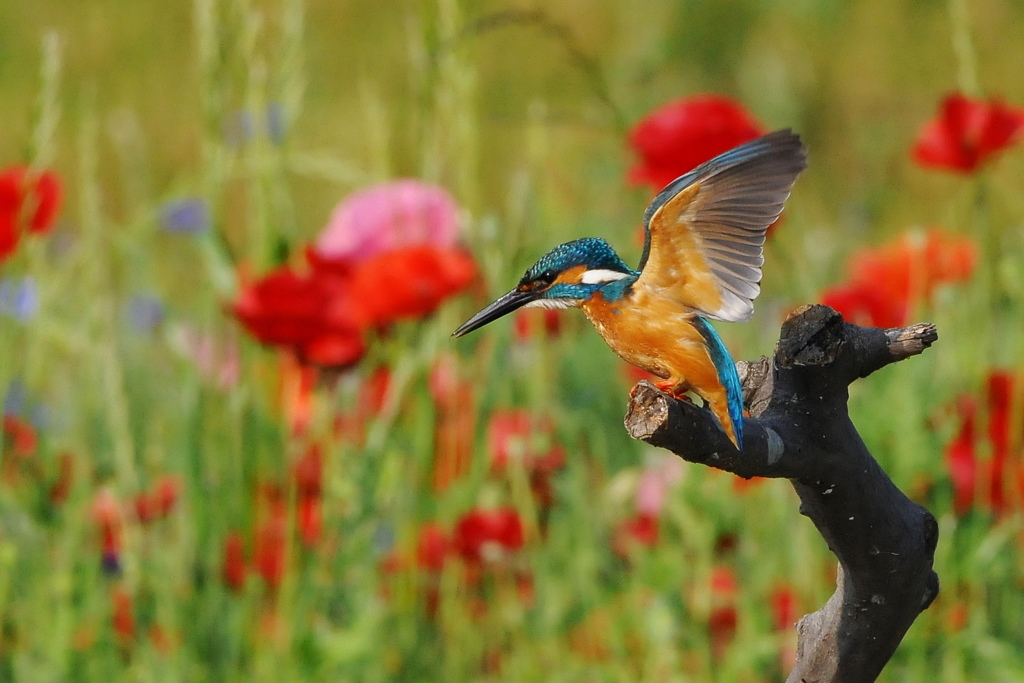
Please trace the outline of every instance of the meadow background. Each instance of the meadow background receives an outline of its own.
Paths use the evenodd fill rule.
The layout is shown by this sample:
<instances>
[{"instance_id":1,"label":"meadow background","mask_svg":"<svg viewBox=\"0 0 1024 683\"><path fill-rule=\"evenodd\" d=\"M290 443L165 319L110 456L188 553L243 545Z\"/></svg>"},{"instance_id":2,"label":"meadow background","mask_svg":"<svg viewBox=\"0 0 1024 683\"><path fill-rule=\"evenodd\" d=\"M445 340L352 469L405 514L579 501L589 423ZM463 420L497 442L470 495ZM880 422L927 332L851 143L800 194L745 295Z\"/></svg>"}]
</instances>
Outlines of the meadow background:
<instances>
[{"instance_id":1,"label":"meadow background","mask_svg":"<svg viewBox=\"0 0 1024 683\"><path fill-rule=\"evenodd\" d=\"M905 318L937 322L940 342L923 355L881 371L851 388L851 413L870 449L901 488L936 514L942 531L935 561L943 592L911 629L881 681L1024 680L1024 471L1023 467L1024 149L1015 146L968 173L923 166L909 152L948 92L1024 106L1024 6L1012 0L836 0L606 3L415 2L42 0L0 4L0 170L20 163L58 178L63 197L52 226L23 238L0 265L0 383L5 411L0 483L0 681L345 680L372 681L770 681L784 678L795 641L792 622L823 604L834 588L835 562L784 481L743 482L631 441L620 426L632 377L579 315L502 321L456 342L448 334L553 245L581 235L604 236L632 262L639 257L638 225L653 189L630 183L630 129L657 106L698 93L718 93L742 104L767 129L793 127L810 148L810 162L766 247L764 287L753 322L717 327L737 360L770 353L785 313L841 284L857 250L889 244L919 265L926 234L973 254L951 282L907 291ZM344 369L305 369L283 345L261 345L239 321L238 302L259 278L285 264L303 273L304 255L340 201L358 190L396 178L418 178L446 189L460 206L459 237L480 276L428 312L367 331L365 353Z\"/></svg>"}]
</instances>

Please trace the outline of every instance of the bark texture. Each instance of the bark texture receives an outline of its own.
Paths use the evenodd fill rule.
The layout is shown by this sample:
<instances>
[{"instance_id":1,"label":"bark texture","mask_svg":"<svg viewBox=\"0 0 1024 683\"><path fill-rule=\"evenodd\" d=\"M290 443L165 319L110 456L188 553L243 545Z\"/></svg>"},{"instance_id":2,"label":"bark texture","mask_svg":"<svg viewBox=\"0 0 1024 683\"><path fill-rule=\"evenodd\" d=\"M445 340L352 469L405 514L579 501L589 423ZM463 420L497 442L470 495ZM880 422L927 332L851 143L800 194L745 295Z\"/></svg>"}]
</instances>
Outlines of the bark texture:
<instances>
[{"instance_id":1,"label":"bark texture","mask_svg":"<svg viewBox=\"0 0 1024 683\"><path fill-rule=\"evenodd\" d=\"M672 398L643 381L635 388L624 424L633 437L667 449L686 460L722 469L744 477L781 477L789 479L801 501L800 512L810 518L840 563L836 591L822 608L798 621L797 662L786 683L861 683L875 680L920 612L927 608L938 594L939 580L931 566L938 536L937 522L927 510L907 498L893 483L867 450L848 415L848 385L891 363L919 354L938 339L935 326L927 323L886 330L848 324L831 308L814 304L795 311L783 325L774 357L738 364L750 417L744 420L743 452L736 451L708 410Z\"/></svg>"}]
</instances>

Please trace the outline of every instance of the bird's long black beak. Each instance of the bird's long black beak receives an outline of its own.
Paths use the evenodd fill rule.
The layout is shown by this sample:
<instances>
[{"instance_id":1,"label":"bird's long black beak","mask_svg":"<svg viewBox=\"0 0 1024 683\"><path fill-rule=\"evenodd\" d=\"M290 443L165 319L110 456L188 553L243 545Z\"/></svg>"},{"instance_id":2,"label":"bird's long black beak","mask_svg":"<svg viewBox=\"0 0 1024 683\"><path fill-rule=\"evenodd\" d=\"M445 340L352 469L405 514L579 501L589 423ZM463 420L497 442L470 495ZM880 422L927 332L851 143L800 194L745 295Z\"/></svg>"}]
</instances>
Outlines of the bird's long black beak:
<instances>
[{"instance_id":1,"label":"bird's long black beak","mask_svg":"<svg viewBox=\"0 0 1024 683\"><path fill-rule=\"evenodd\" d=\"M517 289L513 289L487 306L468 320L452 333L452 337L460 337L516 310L539 297L539 292L531 291L521 291Z\"/></svg>"}]
</instances>

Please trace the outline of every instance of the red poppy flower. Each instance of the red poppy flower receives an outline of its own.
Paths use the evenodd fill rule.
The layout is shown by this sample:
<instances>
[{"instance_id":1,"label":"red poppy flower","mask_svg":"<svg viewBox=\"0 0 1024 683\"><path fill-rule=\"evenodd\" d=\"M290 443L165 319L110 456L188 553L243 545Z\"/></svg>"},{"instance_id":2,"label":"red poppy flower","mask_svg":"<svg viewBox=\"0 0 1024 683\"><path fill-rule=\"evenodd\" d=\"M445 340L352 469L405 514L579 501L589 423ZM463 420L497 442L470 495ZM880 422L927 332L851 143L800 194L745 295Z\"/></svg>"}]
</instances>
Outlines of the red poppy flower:
<instances>
[{"instance_id":1,"label":"red poppy flower","mask_svg":"<svg viewBox=\"0 0 1024 683\"><path fill-rule=\"evenodd\" d=\"M166 475L160 477L151 491L140 493L135 500L135 509L138 520L144 524L160 518L166 517L173 509L179 496L181 483L177 477Z\"/></svg>"},{"instance_id":2,"label":"red poppy flower","mask_svg":"<svg viewBox=\"0 0 1024 683\"><path fill-rule=\"evenodd\" d=\"M660 523L656 516L644 513L637 513L634 517L628 518L619 525L614 533L612 541L612 548L616 554L627 560L636 549L656 546L660 537Z\"/></svg>"},{"instance_id":3,"label":"red poppy flower","mask_svg":"<svg viewBox=\"0 0 1024 683\"><path fill-rule=\"evenodd\" d=\"M406 570L408 564L406 558L394 552L391 552L383 557L378 564L378 568L384 575L396 574Z\"/></svg>"},{"instance_id":4,"label":"red poppy flower","mask_svg":"<svg viewBox=\"0 0 1024 683\"><path fill-rule=\"evenodd\" d=\"M244 587L246 576L245 544L241 534L236 531L231 531L225 539L222 569L222 579L227 587L233 591L241 591Z\"/></svg>"},{"instance_id":5,"label":"red poppy flower","mask_svg":"<svg viewBox=\"0 0 1024 683\"><path fill-rule=\"evenodd\" d=\"M297 502L296 523L300 538L307 547L312 547L318 542L321 536L323 526L322 503L318 496L300 496Z\"/></svg>"},{"instance_id":6,"label":"red poppy flower","mask_svg":"<svg viewBox=\"0 0 1024 683\"><path fill-rule=\"evenodd\" d=\"M385 366L378 366L370 374L364 375L359 387L356 403L353 409L337 414L334 421L335 436L356 443L362 443L370 420L379 414L387 400L391 384L391 376L390 369Z\"/></svg>"},{"instance_id":7,"label":"red poppy flower","mask_svg":"<svg viewBox=\"0 0 1024 683\"><path fill-rule=\"evenodd\" d=\"M710 582L712 609L709 617L708 626L711 637L712 651L721 656L725 648L733 639L737 630L738 616L736 606L737 584L735 575L731 568L724 566L716 566L712 571Z\"/></svg>"},{"instance_id":8,"label":"red poppy flower","mask_svg":"<svg viewBox=\"0 0 1024 683\"><path fill-rule=\"evenodd\" d=\"M551 420L534 416L524 409L497 411L492 416L488 427L487 440L492 470L498 473L505 471L511 462L516 461L526 470L534 499L542 512L551 508L555 501L552 475L565 465L565 453L562 446L551 444L553 427Z\"/></svg>"},{"instance_id":9,"label":"red poppy flower","mask_svg":"<svg viewBox=\"0 0 1024 683\"><path fill-rule=\"evenodd\" d=\"M318 373L315 367L304 363L292 353L283 353L279 359L279 370L278 379L281 410L293 435L304 434L308 428L314 414L314 391L317 381Z\"/></svg>"},{"instance_id":10,"label":"red poppy flower","mask_svg":"<svg viewBox=\"0 0 1024 683\"><path fill-rule=\"evenodd\" d=\"M113 607L112 624L115 635L124 643L134 639L136 626L133 611L132 596L122 588L115 588L112 594Z\"/></svg>"},{"instance_id":11,"label":"red poppy flower","mask_svg":"<svg viewBox=\"0 0 1024 683\"><path fill-rule=\"evenodd\" d=\"M457 357L449 352L439 356L430 370L428 377L428 388L432 398L439 408L445 409L456 405L459 397L458 390L461 380Z\"/></svg>"},{"instance_id":12,"label":"red poppy flower","mask_svg":"<svg viewBox=\"0 0 1024 683\"><path fill-rule=\"evenodd\" d=\"M313 269L306 273L298 273L288 266L284 266L245 286L232 306L232 311L250 333L260 342L293 350L300 359L322 366L343 367L357 362L365 352L362 320L364 316L344 279L329 269Z\"/></svg>"},{"instance_id":13,"label":"red poppy flower","mask_svg":"<svg viewBox=\"0 0 1024 683\"><path fill-rule=\"evenodd\" d=\"M774 626L779 631L791 629L799 618L799 599L795 590L790 585L780 584L772 589L769 600L771 606Z\"/></svg>"},{"instance_id":14,"label":"red poppy flower","mask_svg":"<svg viewBox=\"0 0 1024 683\"><path fill-rule=\"evenodd\" d=\"M293 471L298 497L320 497L322 490L323 468L323 457L319 444L312 444L294 464Z\"/></svg>"},{"instance_id":15,"label":"red poppy flower","mask_svg":"<svg viewBox=\"0 0 1024 683\"><path fill-rule=\"evenodd\" d=\"M284 575L286 563L286 545L287 541L286 524L286 519L282 510L273 510L256 530L255 535L253 553L253 564L256 571L271 590L275 590L279 587Z\"/></svg>"},{"instance_id":16,"label":"red poppy flower","mask_svg":"<svg viewBox=\"0 0 1024 683\"><path fill-rule=\"evenodd\" d=\"M905 325L914 308L928 302L937 286L944 283L961 282L970 279L977 261L977 248L969 238L946 235L932 228L923 237L913 234L905 235L886 245L857 252L851 257L849 268L850 276L846 282L824 291L820 301L840 312L849 322L880 327L896 327Z\"/></svg>"},{"instance_id":17,"label":"red poppy flower","mask_svg":"<svg viewBox=\"0 0 1024 683\"><path fill-rule=\"evenodd\" d=\"M352 273L351 294L359 303L364 316L363 320L368 326L385 327L399 320L425 317L434 311L444 300L468 287L477 277L476 265L471 256L462 250L421 245L396 249L382 253L360 262Z\"/></svg>"},{"instance_id":18,"label":"red poppy flower","mask_svg":"<svg viewBox=\"0 0 1024 683\"><path fill-rule=\"evenodd\" d=\"M146 524L157 518L157 514L155 510L155 506L152 501L148 492L143 492L136 496L134 502L136 517L141 524Z\"/></svg>"},{"instance_id":19,"label":"red poppy flower","mask_svg":"<svg viewBox=\"0 0 1024 683\"><path fill-rule=\"evenodd\" d=\"M974 171L999 152L1015 143L1024 127L1024 109L1009 106L995 100L987 101L969 98L958 92L944 97L938 116L923 126L911 151L913 158L922 166L969 173Z\"/></svg>"},{"instance_id":20,"label":"red poppy flower","mask_svg":"<svg viewBox=\"0 0 1024 683\"><path fill-rule=\"evenodd\" d=\"M391 388L391 371L387 366L381 365L374 369L364 380L359 391L359 404L365 411L365 416L374 416L380 413L384 406Z\"/></svg>"},{"instance_id":21,"label":"red poppy flower","mask_svg":"<svg viewBox=\"0 0 1024 683\"><path fill-rule=\"evenodd\" d=\"M37 436L35 428L28 422L13 415L4 415L2 422L2 432L5 445L9 446L14 454L20 457L25 458L32 456L35 452L37 445Z\"/></svg>"},{"instance_id":22,"label":"red poppy flower","mask_svg":"<svg viewBox=\"0 0 1024 683\"><path fill-rule=\"evenodd\" d=\"M620 373L628 385L632 386L644 380L651 382L658 381L660 378L653 374L624 361L619 364Z\"/></svg>"},{"instance_id":23,"label":"red poppy flower","mask_svg":"<svg viewBox=\"0 0 1024 683\"><path fill-rule=\"evenodd\" d=\"M780 669L791 670L795 664L796 658L795 625L799 618L800 607L799 598L794 588L786 584L781 584L774 587L769 596L774 626L777 631L785 633L786 637L780 640L778 656Z\"/></svg>"},{"instance_id":24,"label":"red poppy flower","mask_svg":"<svg viewBox=\"0 0 1024 683\"><path fill-rule=\"evenodd\" d=\"M449 550L450 544L449 540L442 528L437 523L427 523L420 531L417 546L416 556L418 564L422 568L434 571L442 571L446 556Z\"/></svg>"},{"instance_id":25,"label":"red poppy flower","mask_svg":"<svg viewBox=\"0 0 1024 683\"><path fill-rule=\"evenodd\" d=\"M504 470L513 461L519 462L527 471L541 470L549 473L564 466L564 450L556 445L551 445L553 426L551 419L537 417L524 409L495 411L488 425L487 440L492 468L498 471Z\"/></svg>"},{"instance_id":26,"label":"red poppy flower","mask_svg":"<svg viewBox=\"0 0 1024 683\"><path fill-rule=\"evenodd\" d=\"M161 516L166 516L172 511L178 499L181 488L181 483L178 477L170 475L164 475L158 479L153 492L154 498L158 511Z\"/></svg>"},{"instance_id":27,"label":"red poppy flower","mask_svg":"<svg viewBox=\"0 0 1024 683\"><path fill-rule=\"evenodd\" d=\"M841 313L847 321L867 326L873 326L886 328L902 326L908 320L908 300L896 298L891 299L881 284L852 280L825 290L821 296L821 302Z\"/></svg>"},{"instance_id":28,"label":"red poppy flower","mask_svg":"<svg viewBox=\"0 0 1024 683\"><path fill-rule=\"evenodd\" d=\"M755 477L746 478L735 476L732 479L732 486L734 491L738 493L745 494L750 492L768 481L768 478L753 476Z\"/></svg>"},{"instance_id":29,"label":"red poppy flower","mask_svg":"<svg viewBox=\"0 0 1024 683\"><path fill-rule=\"evenodd\" d=\"M763 135L765 130L740 104L724 96L710 94L678 99L663 105L642 119L630 132L630 143L640 156L640 163L629 172L629 179L636 184L649 184L656 192L700 164L734 147Z\"/></svg>"},{"instance_id":30,"label":"red poppy flower","mask_svg":"<svg viewBox=\"0 0 1024 683\"><path fill-rule=\"evenodd\" d=\"M62 198L62 189L59 179L53 172L45 170L33 175L23 166L12 166L0 172L0 262L6 259L15 249L22 234L27 233L42 234L50 230L59 210Z\"/></svg>"},{"instance_id":31,"label":"red poppy flower","mask_svg":"<svg viewBox=\"0 0 1024 683\"><path fill-rule=\"evenodd\" d=\"M435 456L432 480L434 491L442 491L461 478L469 471L473 456L475 425L475 414L472 409L473 393L473 384L468 381L459 380L453 390L453 396L448 397L447 404L438 404L438 416L435 432Z\"/></svg>"},{"instance_id":32,"label":"red poppy flower","mask_svg":"<svg viewBox=\"0 0 1024 683\"><path fill-rule=\"evenodd\" d=\"M452 539L452 547L467 563L478 563L499 559L502 555L521 549L525 540L522 521L514 508L504 507L493 510L472 510L460 519L453 530Z\"/></svg>"},{"instance_id":33,"label":"red poppy flower","mask_svg":"<svg viewBox=\"0 0 1024 683\"><path fill-rule=\"evenodd\" d=\"M1019 379L1005 372L992 372L988 378L984 409L980 408L978 400L971 397L962 397L957 406L960 422L959 431L946 448L946 463L954 490L954 509L957 514L964 514L976 506L1000 515L1024 505L1024 447L1011 427L1024 419L1024 407L1020 403ZM986 433L979 433L978 426L979 415L985 415L988 421ZM991 455L983 460L977 448L986 441Z\"/></svg>"},{"instance_id":34,"label":"red poppy flower","mask_svg":"<svg viewBox=\"0 0 1024 683\"><path fill-rule=\"evenodd\" d=\"M148 634L155 650L163 655L167 655L171 653L177 644L178 639L169 631L157 624L152 624L149 629Z\"/></svg>"},{"instance_id":35,"label":"red poppy flower","mask_svg":"<svg viewBox=\"0 0 1024 683\"><path fill-rule=\"evenodd\" d=\"M963 630L967 626L970 616L970 606L963 600L955 602L948 612L945 622L947 629L950 633L957 633Z\"/></svg>"},{"instance_id":36,"label":"red poppy flower","mask_svg":"<svg viewBox=\"0 0 1024 683\"><path fill-rule=\"evenodd\" d=\"M713 568L710 581L712 595L725 600L734 600L738 587L735 575L732 569L726 566L719 566Z\"/></svg>"},{"instance_id":37,"label":"red poppy flower","mask_svg":"<svg viewBox=\"0 0 1024 683\"><path fill-rule=\"evenodd\" d=\"M537 336L556 337L560 334L562 323L562 314L560 310L555 309L523 308L516 312L514 320L514 328L516 336L521 342Z\"/></svg>"},{"instance_id":38,"label":"red poppy flower","mask_svg":"<svg viewBox=\"0 0 1024 683\"><path fill-rule=\"evenodd\" d=\"M102 487L96 494L93 500L91 512L92 516L100 531L101 548L104 556L116 558L121 549L122 515L121 507L112 490L107 487Z\"/></svg>"},{"instance_id":39,"label":"red poppy flower","mask_svg":"<svg viewBox=\"0 0 1024 683\"><path fill-rule=\"evenodd\" d=\"M59 505L65 502L70 492L74 476L74 459L70 453L65 452L59 456L57 468L57 475L49 491L49 498L52 505Z\"/></svg>"}]
</instances>

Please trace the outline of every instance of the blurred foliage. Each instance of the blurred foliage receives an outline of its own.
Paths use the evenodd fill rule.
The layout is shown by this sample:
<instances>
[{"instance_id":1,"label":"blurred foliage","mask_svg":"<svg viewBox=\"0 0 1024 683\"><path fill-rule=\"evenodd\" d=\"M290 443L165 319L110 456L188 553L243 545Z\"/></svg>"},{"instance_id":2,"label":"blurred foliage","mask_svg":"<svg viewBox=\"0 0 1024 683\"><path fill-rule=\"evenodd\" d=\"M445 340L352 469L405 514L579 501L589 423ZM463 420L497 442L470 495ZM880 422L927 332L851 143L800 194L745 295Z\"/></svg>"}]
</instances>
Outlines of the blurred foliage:
<instances>
[{"instance_id":1,"label":"blurred foliage","mask_svg":"<svg viewBox=\"0 0 1024 683\"><path fill-rule=\"evenodd\" d=\"M0 486L0 680L602 680L779 680L793 632L774 629L768 597L779 584L794 591L802 614L825 602L833 587L834 561L782 481L741 488L722 473L687 466L666 507L657 544L625 559L613 550L614 529L632 513L637 477L659 456L627 438L620 424L628 384L619 363L580 317L567 317L559 338L517 341L505 322L455 344L446 335L488 296L504 290L540 252L573 236L602 235L635 260L636 232L648 194L625 184L628 127L652 108L681 95L715 91L741 100L766 126L798 129L811 149L811 167L798 183L783 225L766 248L765 288L753 323L720 328L737 359L769 352L784 314L838 280L850 251L920 226L937 225L977 240L983 260L971 285L943 291L925 314L940 326L937 347L853 387L850 410L865 440L899 486L934 510L942 532L936 563L944 593L913 627L882 681L1017 681L1024 676L1022 505L1007 515L955 514L942 453L955 428L955 397L978 389L992 367L1022 369L1024 154L1012 151L973 178L939 173L911 164L909 146L944 94L955 89L1024 104L1020 67L1024 6L1012 0L859 0L604 3L564 0L536 11L497 2L369 2L197 0L193 3L46 0L0 3L0 164L32 163L59 171L68 193L61 223L50 238L26 244L1 274L34 279L39 312L26 321L0 317L0 388L21 383L40 438L32 459L18 459L5 441ZM290 436L286 390L291 377L278 355L244 339L225 309L241 275L260 273L302 250L341 197L376 180L421 176L451 190L467 213L466 241L478 259L486 292L451 303L425 322L400 326L376 343L361 368L317 389L309 434ZM500 573L476 587L451 564L439 576L381 570L390 552L414 556L418 529L430 519L449 526L473 506L515 505L526 521L527 544L514 569L532 576L533 598L524 602ZM284 579L277 588L253 577L236 593L222 581L225 537L240 529L250 553L267 512L266 482L276 482L295 526L293 466L312 440L324 444L323 537L313 548L288 535ZM552 417L567 455L543 539L540 515L521 467L498 477L488 470L485 433L489 415L519 405ZM440 409L429 392L428 373L443 352L458 353L460 372L473 381L473 460L468 475L440 494L430 487ZM95 500L105 487L126 504L167 473L180 478L180 498L168 517L143 526L126 513L116 572L104 571ZM336 436L337 417L357 414L360 386L376 365L391 367L393 389L381 410L364 416L366 440ZM192 331L241 349L240 380L224 388L204 374L185 339ZM158 230L163 202L185 195L206 200L215 229L196 238ZM131 326L123 307L136 295L155 296L166 316L150 330ZM734 638L717 644L715 619L735 610ZM65 499L52 495L66 455L74 471ZM733 593L711 587L722 566L736 575ZM119 620L116 590L129 594L132 629ZM425 606L432 580L441 595L435 617Z\"/></svg>"}]
</instances>

